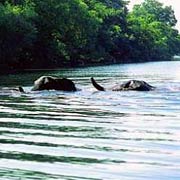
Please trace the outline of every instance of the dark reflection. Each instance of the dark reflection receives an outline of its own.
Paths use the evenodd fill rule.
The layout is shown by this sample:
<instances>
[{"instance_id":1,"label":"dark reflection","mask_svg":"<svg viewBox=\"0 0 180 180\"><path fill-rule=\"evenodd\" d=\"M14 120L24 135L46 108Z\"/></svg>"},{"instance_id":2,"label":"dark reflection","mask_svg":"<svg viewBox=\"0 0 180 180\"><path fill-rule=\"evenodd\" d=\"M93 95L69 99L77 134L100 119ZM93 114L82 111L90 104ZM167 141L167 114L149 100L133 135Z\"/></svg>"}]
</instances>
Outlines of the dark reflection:
<instances>
[{"instance_id":1,"label":"dark reflection","mask_svg":"<svg viewBox=\"0 0 180 180\"><path fill-rule=\"evenodd\" d=\"M52 147L58 147L61 145L51 143L47 143L43 142L45 143L41 142L29 141L18 140L8 139L0 139L0 143L5 144L17 144L32 145L41 146L45 146L49 147L47 146ZM64 147L74 147L72 146L68 146L64 145Z\"/></svg>"},{"instance_id":2,"label":"dark reflection","mask_svg":"<svg viewBox=\"0 0 180 180\"><path fill-rule=\"evenodd\" d=\"M96 150L104 152L112 152L116 151L123 152L138 152L132 149L117 149L115 150L109 147L92 146L89 145L85 146L65 145L67 144L62 145L61 143L61 145L50 143L46 143L38 142L30 141L32 142L27 141L9 140L0 140L0 143L7 144L17 144L32 145L46 147L55 147L72 148L81 149Z\"/></svg>"},{"instance_id":3,"label":"dark reflection","mask_svg":"<svg viewBox=\"0 0 180 180\"><path fill-rule=\"evenodd\" d=\"M42 179L42 180L47 178L56 179L58 178L58 176L44 173L33 171L27 171L19 169L1 169L0 172L0 177L4 178L5 179L22 179L23 176L23 179L29 179L33 180L38 179Z\"/></svg>"},{"instance_id":4,"label":"dark reflection","mask_svg":"<svg viewBox=\"0 0 180 180\"><path fill-rule=\"evenodd\" d=\"M93 145L95 146L89 145L84 146L72 145L62 144L58 145L60 144L50 143L42 142L28 141L8 139L2 139L4 140L0 140L0 143L7 144L12 144L31 145L43 147L57 147L70 148L81 149L96 150L104 152L112 152L112 153L116 151L117 152L141 152L133 149L114 149L110 147L101 146ZM147 153L150 152L148 149ZM153 152L155 151L150 151ZM157 152L156 150L155 152Z\"/></svg>"},{"instance_id":5,"label":"dark reflection","mask_svg":"<svg viewBox=\"0 0 180 180\"><path fill-rule=\"evenodd\" d=\"M84 164L105 163L111 162L120 163L125 163L125 161L119 161L107 159L102 159L91 158L77 157L73 157L55 156L39 154L22 153L14 152L10 152L4 153L0 152L0 158L7 159L13 159L23 161L27 161L44 162L54 163L57 162L69 163L76 164Z\"/></svg>"},{"instance_id":6,"label":"dark reflection","mask_svg":"<svg viewBox=\"0 0 180 180\"><path fill-rule=\"evenodd\" d=\"M0 103L1 103L3 104L2 105L6 107L6 106L10 106L9 105L8 103L12 104L10 105L12 106L16 105L14 104L18 105L18 103L22 103L27 101L27 98L24 96L13 97L12 94L8 94L10 95L4 95L0 96L1 98L0 99ZM7 102L5 103L2 102Z\"/></svg>"},{"instance_id":7,"label":"dark reflection","mask_svg":"<svg viewBox=\"0 0 180 180\"><path fill-rule=\"evenodd\" d=\"M33 103L25 98L21 97L22 98L13 98L12 97L8 98L8 100L9 101L2 105L4 106L2 107L9 108L16 110L18 110L27 111L31 113L27 114L23 114L23 111L21 114L28 117L29 116L31 116L32 119L34 115L35 116L39 116L40 119L41 117L41 115L44 119L49 118L53 118L55 115L57 118L57 114L60 118L62 113L64 115L66 115L67 114L72 116L72 120L74 115L75 116L86 117L96 117L101 118L116 117L120 117L129 116L129 114L127 113L122 113L110 111L108 110L104 111L100 109L93 109L89 110L90 105L86 105L85 103L85 108L81 109L77 108L69 108L70 103L59 103L59 105L65 106L61 109L57 108L57 103L55 104L51 104L54 106L47 106L52 102L47 101L47 99L43 99L46 101L44 103L38 106L38 104ZM9 118L9 115L10 112L6 114ZM16 114L12 114L12 116L16 116ZM32 116L31 114L32 111L33 113L34 112ZM50 112L50 113L48 116L48 112ZM3 112L1 112L2 114L3 116Z\"/></svg>"},{"instance_id":8,"label":"dark reflection","mask_svg":"<svg viewBox=\"0 0 180 180\"><path fill-rule=\"evenodd\" d=\"M82 126L78 127L72 126L59 126L53 125L37 124L33 124L29 123L28 125L28 123L24 124L25 123L7 122L1 122L1 127L17 128L24 129L38 129L51 131L68 132L81 132L96 131L94 132L98 131L102 131L104 129L100 127L90 127L86 126L88 127Z\"/></svg>"},{"instance_id":9,"label":"dark reflection","mask_svg":"<svg viewBox=\"0 0 180 180\"><path fill-rule=\"evenodd\" d=\"M36 171L25 170L17 169L0 169L0 177L4 178L5 179L12 179L19 180L23 179L34 180L45 180L49 179L54 180L52 179L58 180L56 179L63 180L101 180L98 178L89 178L77 176L68 176L60 175L56 175L45 173L40 172Z\"/></svg>"}]
</instances>

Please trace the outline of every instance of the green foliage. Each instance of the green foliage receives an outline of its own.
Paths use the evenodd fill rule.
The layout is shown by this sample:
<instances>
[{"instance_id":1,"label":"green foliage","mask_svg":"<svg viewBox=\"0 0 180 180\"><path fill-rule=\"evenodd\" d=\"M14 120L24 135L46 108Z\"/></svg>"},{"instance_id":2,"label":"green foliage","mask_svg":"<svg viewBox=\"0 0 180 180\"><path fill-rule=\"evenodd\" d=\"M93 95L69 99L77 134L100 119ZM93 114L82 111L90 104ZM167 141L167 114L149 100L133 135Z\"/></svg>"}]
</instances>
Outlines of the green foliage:
<instances>
[{"instance_id":1,"label":"green foliage","mask_svg":"<svg viewBox=\"0 0 180 180\"><path fill-rule=\"evenodd\" d=\"M136 5L133 10L128 16L129 30L129 35L131 42L131 57L129 58L136 59L139 61L158 60L169 60L174 55L180 52L178 31L171 27L176 25L176 20L172 8L167 6L164 7L163 4L155 0L146 0L140 5Z\"/></svg>"},{"instance_id":2,"label":"green foliage","mask_svg":"<svg viewBox=\"0 0 180 180\"><path fill-rule=\"evenodd\" d=\"M175 26L177 22L176 18L175 17L174 12L171 6L165 6L164 8L163 4L156 0L145 0L142 4L142 8L150 14L152 14L156 17L155 18L157 21L165 23L167 25L171 26Z\"/></svg>"},{"instance_id":3,"label":"green foliage","mask_svg":"<svg viewBox=\"0 0 180 180\"><path fill-rule=\"evenodd\" d=\"M94 51L93 47L95 43L95 39L100 22L99 18L95 18L94 14L82 0L66 0L62 1L52 0L42 1L34 0L35 6L36 4L36 9L35 9L38 14L38 18L36 22L39 32L37 43L36 46L41 48L36 52L36 56L40 63L45 60L44 64L49 63L53 65L55 64L57 65L70 64L75 65L80 58L85 56L86 51L89 50L89 52ZM46 52L46 54L43 53Z\"/></svg>"},{"instance_id":4,"label":"green foliage","mask_svg":"<svg viewBox=\"0 0 180 180\"><path fill-rule=\"evenodd\" d=\"M36 37L36 29L33 23L32 24L32 20L35 16L35 13L32 11L33 7L29 5L29 6L24 5L26 6L21 7L17 6L14 6L8 3L7 2L4 6L0 5L0 48L1 46L0 53L0 62L1 66L9 66L9 68L19 68L23 67L28 64L31 59L30 51L33 45L33 43Z\"/></svg>"},{"instance_id":5,"label":"green foliage","mask_svg":"<svg viewBox=\"0 0 180 180\"><path fill-rule=\"evenodd\" d=\"M158 60L165 60L169 59L174 55L180 53L180 36L178 32L174 27L177 21L174 15L174 12L171 6L164 6L156 0L146 0L140 5L136 5L131 13L127 11L127 1L121 0L48 0L44 1L38 0L2 0L0 4L0 68L44 68L66 66L73 66L96 63L128 62Z\"/></svg>"}]
</instances>

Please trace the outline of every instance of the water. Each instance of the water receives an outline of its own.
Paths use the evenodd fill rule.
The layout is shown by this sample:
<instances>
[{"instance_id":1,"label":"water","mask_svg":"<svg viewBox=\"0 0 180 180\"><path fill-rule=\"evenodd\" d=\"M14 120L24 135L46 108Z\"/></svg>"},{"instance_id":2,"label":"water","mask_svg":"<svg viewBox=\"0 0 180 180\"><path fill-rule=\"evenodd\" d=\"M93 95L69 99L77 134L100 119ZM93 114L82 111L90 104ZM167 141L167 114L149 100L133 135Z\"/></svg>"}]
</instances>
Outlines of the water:
<instances>
[{"instance_id":1,"label":"water","mask_svg":"<svg viewBox=\"0 0 180 180\"><path fill-rule=\"evenodd\" d=\"M0 82L0 86L9 88L22 85L28 93L24 94L6 90L0 92L0 179L11 180L41 179L80 180L170 180L180 180L180 62L157 62L153 63L119 65L85 68L27 73L21 74L1 76ZM71 93L56 91L30 92L33 81L41 75L54 75L62 77L68 77L73 80L82 91ZM94 89L90 82L91 75L101 84L106 87L110 87L116 84L131 79L145 80L152 85L157 87L156 91L146 92L99 92Z\"/></svg>"}]
</instances>

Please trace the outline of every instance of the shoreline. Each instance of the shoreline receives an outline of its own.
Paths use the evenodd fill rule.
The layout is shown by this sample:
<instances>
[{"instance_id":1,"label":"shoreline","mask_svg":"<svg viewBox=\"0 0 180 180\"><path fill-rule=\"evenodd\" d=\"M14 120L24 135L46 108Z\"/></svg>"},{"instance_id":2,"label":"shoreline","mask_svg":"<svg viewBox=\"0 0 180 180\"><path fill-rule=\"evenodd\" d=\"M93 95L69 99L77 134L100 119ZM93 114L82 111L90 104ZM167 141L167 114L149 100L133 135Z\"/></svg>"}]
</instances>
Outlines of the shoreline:
<instances>
[{"instance_id":1,"label":"shoreline","mask_svg":"<svg viewBox=\"0 0 180 180\"><path fill-rule=\"evenodd\" d=\"M40 68L34 68L18 69L7 69L7 70L0 68L0 75L5 75L21 73L33 72L44 71L55 71L69 69L83 68L101 66L107 66L116 65L133 64L137 64L144 63L157 62L176 61L180 61L179 59L173 58L168 60L167 60L145 61L128 62L124 62L110 63L102 63L104 64L100 63L88 64L73 66L67 66L61 67L63 66L56 67Z\"/></svg>"}]
</instances>

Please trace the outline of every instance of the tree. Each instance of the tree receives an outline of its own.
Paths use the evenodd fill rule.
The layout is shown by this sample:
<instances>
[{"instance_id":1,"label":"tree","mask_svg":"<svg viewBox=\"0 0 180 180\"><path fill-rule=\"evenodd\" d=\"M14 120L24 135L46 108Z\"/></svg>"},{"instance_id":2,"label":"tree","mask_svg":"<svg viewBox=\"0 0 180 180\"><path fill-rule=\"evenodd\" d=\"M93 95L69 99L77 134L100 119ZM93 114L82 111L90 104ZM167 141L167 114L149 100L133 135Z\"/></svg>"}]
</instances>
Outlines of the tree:
<instances>
[{"instance_id":1,"label":"tree","mask_svg":"<svg viewBox=\"0 0 180 180\"><path fill-rule=\"evenodd\" d=\"M155 0L146 0L140 5L136 5L133 10L128 16L129 30L129 35L131 42L131 58L133 58L145 61L148 60L169 60L174 55L180 51L179 46L179 36L177 30L173 29L174 24L175 25L176 21L175 17L171 8L167 7Z\"/></svg>"},{"instance_id":2,"label":"tree","mask_svg":"<svg viewBox=\"0 0 180 180\"><path fill-rule=\"evenodd\" d=\"M35 14L33 11L33 7L31 6L17 7L6 3L4 6L0 4L0 56L1 66L6 66L9 68L19 68L23 67L29 63L29 60L33 59L32 58L31 53L31 49L36 38L36 28L34 24L33 25L32 20L35 16Z\"/></svg>"},{"instance_id":3,"label":"tree","mask_svg":"<svg viewBox=\"0 0 180 180\"><path fill-rule=\"evenodd\" d=\"M160 1L154 0L146 0L139 6L135 6L135 9L140 9L139 15L142 15L141 12L146 12L150 14L153 14L156 21L162 22L172 27L176 25L177 21L175 16L174 11L172 8L172 6L164 6L163 3L158 2Z\"/></svg>"},{"instance_id":4,"label":"tree","mask_svg":"<svg viewBox=\"0 0 180 180\"><path fill-rule=\"evenodd\" d=\"M35 54L37 55L37 59L41 61L48 60L43 63L50 63L60 65L64 63L66 64L70 64L74 65L79 58L83 57L83 53L90 43L94 43L93 40L96 35L97 30L98 26L98 19L95 18L93 13L88 10L88 6L81 0L61 0L63 1L50 0L44 1L34 0L36 7L36 11L38 15L38 18L36 22L39 32L35 50ZM46 52L46 54L43 53Z\"/></svg>"},{"instance_id":5,"label":"tree","mask_svg":"<svg viewBox=\"0 0 180 180\"><path fill-rule=\"evenodd\" d=\"M176 21L172 7L164 5L155 0L146 0L140 5L134 7L132 12L128 12L127 7L127 1L123 0L63 0L59 1L55 0L48 0L44 1L38 0L2 0L0 3L0 67L4 66L14 68L26 68L31 65L31 68L46 68L64 66L76 66L80 64L123 62L131 62L157 60L165 60L169 59L175 54L180 53L180 35L174 28Z\"/></svg>"},{"instance_id":6,"label":"tree","mask_svg":"<svg viewBox=\"0 0 180 180\"><path fill-rule=\"evenodd\" d=\"M111 63L115 61L115 59L119 58L123 59L122 55L126 48L125 43L127 44L126 39L127 41L126 33L127 27L127 23L126 18L128 11L127 12L126 2L121 0L108 0L104 1L102 0L98 0L98 2L92 1L94 0L88 1L86 0L86 1L91 9L91 11L95 12L97 17L100 19L101 23L98 30L98 34L96 44L96 48L98 51L98 53L96 53L96 58L97 56L99 60L107 62L110 61Z\"/></svg>"}]
</instances>

